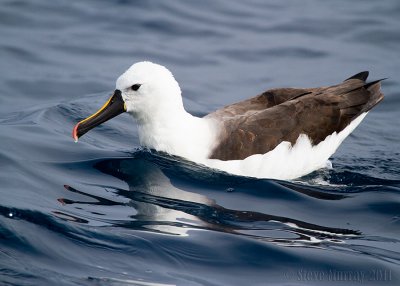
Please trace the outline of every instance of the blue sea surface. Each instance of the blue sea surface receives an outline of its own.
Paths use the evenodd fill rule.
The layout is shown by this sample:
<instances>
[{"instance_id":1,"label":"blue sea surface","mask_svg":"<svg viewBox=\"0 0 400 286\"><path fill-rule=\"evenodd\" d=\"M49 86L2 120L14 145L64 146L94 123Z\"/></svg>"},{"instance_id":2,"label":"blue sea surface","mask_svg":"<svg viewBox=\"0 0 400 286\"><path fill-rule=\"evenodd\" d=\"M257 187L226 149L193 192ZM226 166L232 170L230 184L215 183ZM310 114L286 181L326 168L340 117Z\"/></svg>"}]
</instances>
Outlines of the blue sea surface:
<instances>
[{"instance_id":1,"label":"blue sea surface","mask_svg":"<svg viewBox=\"0 0 400 286\"><path fill-rule=\"evenodd\" d=\"M400 0L306 1L133 1L1 0L0 8L0 285L322 285L400 285L400 22ZM150 60L168 67L181 85L187 111L202 116L227 104L248 98L274 87L309 87L335 84L360 71L370 70L370 79L389 78L381 84L386 99L370 112L362 123L345 141L332 159L333 168L320 170L291 182L240 177L214 171L174 156L140 148L134 120L124 114L94 129L75 144L70 136L74 124L97 110L113 92L116 78L132 64L143 60Z\"/></svg>"}]
</instances>

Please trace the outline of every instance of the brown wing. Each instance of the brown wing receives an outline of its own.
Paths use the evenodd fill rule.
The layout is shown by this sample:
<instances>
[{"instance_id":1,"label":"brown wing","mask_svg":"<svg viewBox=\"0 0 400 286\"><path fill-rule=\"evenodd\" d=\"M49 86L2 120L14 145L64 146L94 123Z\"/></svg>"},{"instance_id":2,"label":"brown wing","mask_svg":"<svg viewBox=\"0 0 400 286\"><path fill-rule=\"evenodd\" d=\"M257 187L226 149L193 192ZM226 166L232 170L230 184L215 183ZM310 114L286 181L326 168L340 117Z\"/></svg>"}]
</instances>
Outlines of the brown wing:
<instances>
[{"instance_id":1,"label":"brown wing","mask_svg":"<svg viewBox=\"0 0 400 286\"><path fill-rule=\"evenodd\" d=\"M278 88L269 90L255 97L236 103L226 106L214 112L207 115L206 117L224 117L237 116L242 115L248 112L260 111L280 104L286 101L297 98L303 95L311 93L312 89L288 88Z\"/></svg>"},{"instance_id":2,"label":"brown wing","mask_svg":"<svg viewBox=\"0 0 400 286\"><path fill-rule=\"evenodd\" d=\"M313 144L317 144L336 131L340 132L354 119L362 113L369 110L384 98L380 90L379 81L367 84L364 82L369 73L363 72L352 77L340 84L329 87L302 89L287 88L270 90L258 96L223 108L206 116L221 122L221 128L220 141L209 157L213 159L230 160L243 159L254 154L263 154L270 151L283 141L295 143L300 134L305 134L312 140Z\"/></svg>"}]
</instances>

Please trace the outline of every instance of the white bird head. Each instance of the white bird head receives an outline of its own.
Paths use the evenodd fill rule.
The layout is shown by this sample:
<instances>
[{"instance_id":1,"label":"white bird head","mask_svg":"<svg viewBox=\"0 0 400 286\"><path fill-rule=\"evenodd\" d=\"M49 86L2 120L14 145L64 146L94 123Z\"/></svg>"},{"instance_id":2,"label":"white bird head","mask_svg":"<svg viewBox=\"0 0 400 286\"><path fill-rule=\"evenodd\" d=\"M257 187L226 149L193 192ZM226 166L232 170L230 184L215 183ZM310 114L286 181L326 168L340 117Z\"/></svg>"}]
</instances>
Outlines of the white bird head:
<instances>
[{"instance_id":1,"label":"white bird head","mask_svg":"<svg viewBox=\"0 0 400 286\"><path fill-rule=\"evenodd\" d=\"M181 92L179 85L170 71L163 66L149 62L140 62L134 64L117 79L116 84L116 90L121 91L122 98L126 107L126 111L130 113L139 120L165 113L175 112L183 107Z\"/></svg>"},{"instance_id":2,"label":"white bird head","mask_svg":"<svg viewBox=\"0 0 400 286\"><path fill-rule=\"evenodd\" d=\"M126 111L133 115L140 123L147 122L151 120L162 120L169 117L173 117L177 113L184 111L180 87L170 71L163 66L146 61L134 64L117 79L116 84L116 89L112 97L94 114L76 124L73 130L73 138L77 141L79 137L100 124Z\"/></svg>"}]
</instances>

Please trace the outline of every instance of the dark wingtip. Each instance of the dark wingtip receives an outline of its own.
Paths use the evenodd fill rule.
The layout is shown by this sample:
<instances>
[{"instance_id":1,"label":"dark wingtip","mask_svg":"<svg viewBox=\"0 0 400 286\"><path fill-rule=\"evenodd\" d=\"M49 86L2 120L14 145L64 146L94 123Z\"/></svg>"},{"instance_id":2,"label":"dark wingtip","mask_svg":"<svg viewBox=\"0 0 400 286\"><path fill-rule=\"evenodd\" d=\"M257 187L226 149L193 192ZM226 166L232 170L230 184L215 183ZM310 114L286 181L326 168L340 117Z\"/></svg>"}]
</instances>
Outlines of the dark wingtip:
<instances>
[{"instance_id":1,"label":"dark wingtip","mask_svg":"<svg viewBox=\"0 0 400 286\"><path fill-rule=\"evenodd\" d=\"M346 79L345 81L352 79L358 79L364 81L366 81L369 75L369 71L363 71L361 72L356 74Z\"/></svg>"},{"instance_id":2,"label":"dark wingtip","mask_svg":"<svg viewBox=\"0 0 400 286\"><path fill-rule=\"evenodd\" d=\"M381 78L383 79L379 79L368 83L363 86L366 90L367 89L372 86L382 81L388 79L386 78Z\"/></svg>"}]
</instances>

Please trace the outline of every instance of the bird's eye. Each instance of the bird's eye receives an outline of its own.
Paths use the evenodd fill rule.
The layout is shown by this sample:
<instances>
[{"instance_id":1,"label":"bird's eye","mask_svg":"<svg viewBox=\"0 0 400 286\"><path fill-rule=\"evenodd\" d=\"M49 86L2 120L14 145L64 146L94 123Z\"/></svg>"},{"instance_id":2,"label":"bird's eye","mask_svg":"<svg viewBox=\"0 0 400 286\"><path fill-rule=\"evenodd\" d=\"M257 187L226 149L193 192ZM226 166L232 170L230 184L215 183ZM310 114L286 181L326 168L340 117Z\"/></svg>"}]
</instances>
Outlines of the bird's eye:
<instances>
[{"instance_id":1,"label":"bird's eye","mask_svg":"<svg viewBox=\"0 0 400 286\"><path fill-rule=\"evenodd\" d=\"M136 91L140 88L141 84L135 84L131 86L131 89L134 91Z\"/></svg>"}]
</instances>

